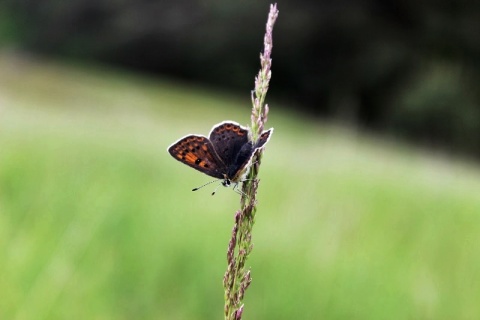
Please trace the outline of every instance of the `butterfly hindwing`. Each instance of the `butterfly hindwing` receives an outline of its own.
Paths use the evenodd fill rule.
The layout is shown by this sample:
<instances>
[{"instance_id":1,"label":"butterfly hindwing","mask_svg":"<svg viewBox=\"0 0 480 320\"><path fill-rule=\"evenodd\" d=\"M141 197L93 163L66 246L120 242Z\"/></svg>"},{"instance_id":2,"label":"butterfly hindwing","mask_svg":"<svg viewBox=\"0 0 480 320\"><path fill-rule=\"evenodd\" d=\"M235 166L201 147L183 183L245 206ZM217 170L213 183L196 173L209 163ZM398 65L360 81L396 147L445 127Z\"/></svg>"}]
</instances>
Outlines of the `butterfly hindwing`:
<instances>
[{"instance_id":1,"label":"butterfly hindwing","mask_svg":"<svg viewBox=\"0 0 480 320\"><path fill-rule=\"evenodd\" d=\"M189 135L179 140L168 148L168 152L177 160L199 171L216 178L223 179L227 169L217 154L212 144L209 139L203 136Z\"/></svg>"}]
</instances>

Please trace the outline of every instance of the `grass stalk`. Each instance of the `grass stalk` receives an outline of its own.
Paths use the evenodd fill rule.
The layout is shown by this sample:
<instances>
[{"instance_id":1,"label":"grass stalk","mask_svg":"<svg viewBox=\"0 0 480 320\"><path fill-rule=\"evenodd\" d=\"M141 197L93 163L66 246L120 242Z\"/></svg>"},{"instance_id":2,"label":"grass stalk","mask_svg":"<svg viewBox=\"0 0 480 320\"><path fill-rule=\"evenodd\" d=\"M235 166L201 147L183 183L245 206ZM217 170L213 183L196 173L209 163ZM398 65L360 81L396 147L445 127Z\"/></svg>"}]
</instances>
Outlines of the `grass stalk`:
<instances>
[{"instance_id":1,"label":"grass stalk","mask_svg":"<svg viewBox=\"0 0 480 320\"><path fill-rule=\"evenodd\" d=\"M238 320L242 318L244 307L243 300L245 293L252 281L250 268L245 267L246 262L253 248L252 237L252 229L255 221L257 200L256 197L259 180L257 179L263 151L263 148L259 148L254 154L252 158L252 165L246 180L242 185L241 209L236 212L235 217L235 223L232 232L232 236L229 242L227 253L227 269L223 281L225 292L225 305L224 312L226 320ZM271 72L272 33L274 24L278 15L277 5L271 5L266 26L266 31L264 39L264 49L260 56L261 67L259 72L255 79L255 88L252 92L251 130L253 143L254 145L263 131L266 122L269 109L267 104L265 104L265 98L268 90Z\"/></svg>"}]
</instances>

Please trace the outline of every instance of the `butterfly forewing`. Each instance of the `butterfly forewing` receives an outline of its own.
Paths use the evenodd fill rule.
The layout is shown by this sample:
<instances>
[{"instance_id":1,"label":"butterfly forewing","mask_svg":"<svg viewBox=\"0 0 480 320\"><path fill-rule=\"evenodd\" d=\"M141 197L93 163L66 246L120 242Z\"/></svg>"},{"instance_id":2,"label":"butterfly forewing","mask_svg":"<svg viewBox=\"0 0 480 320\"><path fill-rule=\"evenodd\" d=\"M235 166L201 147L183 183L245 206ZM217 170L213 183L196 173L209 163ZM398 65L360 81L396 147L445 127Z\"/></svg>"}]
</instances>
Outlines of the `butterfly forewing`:
<instances>
[{"instance_id":1,"label":"butterfly forewing","mask_svg":"<svg viewBox=\"0 0 480 320\"><path fill-rule=\"evenodd\" d=\"M229 177L231 177L231 180L237 182L241 180L251 164L252 158L255 151L263 147L268 141L273 130L274 129L269 129L261 134L255 146L252 146L252 142L249 142L242 147L240 151L237 155L234 164L229 167Z\"/></svg>"},{"instance_id":2,"label":"butterfly forewing","mask_svg":"<svg viewBox=\"0 0 480 320\"><path fill-rule=\"evenodd\" d=\"M261 147L267 143L270 137L271 133L273 130L273 128L272 128L268 130L263 132L260 136L256 144L255 145L255 149L261 148Z\"/></svg>"},{"instance_id":3,"label":"butterfly forewing","mask_svg":"<svg viewBox=\"0 0 480 320\"><path fill-rule=\"evenodd\" d=\"M190 135L181 139L169 147L168 152L177 160L195 169L215 178L223 179L227 169L215 151L212 144L209 139L203 136Z\"/></svg>"},{"instance_id":4,"label":"butterfly forewing","mask_svg":"<svg viewBox=\"0 0 480 320\"><path fill-rule=\"evenodd\" d=\"M243 146L249 143L248 130L236 123L230 122L224 122L214 127L211 132L209 137L219 158L221 159L227 168L236 162L236 158Z\"/></svg>"}]
</instances>

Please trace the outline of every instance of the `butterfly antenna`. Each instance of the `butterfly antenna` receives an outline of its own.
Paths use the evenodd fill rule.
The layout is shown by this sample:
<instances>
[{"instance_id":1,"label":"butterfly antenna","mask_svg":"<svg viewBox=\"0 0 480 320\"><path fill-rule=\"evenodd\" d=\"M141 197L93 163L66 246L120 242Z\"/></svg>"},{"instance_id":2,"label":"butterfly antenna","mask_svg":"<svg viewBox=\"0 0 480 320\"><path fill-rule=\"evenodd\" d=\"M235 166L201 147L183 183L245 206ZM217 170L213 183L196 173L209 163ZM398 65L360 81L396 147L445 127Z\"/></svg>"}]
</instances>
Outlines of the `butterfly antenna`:
<instances>
[{"instance_id":1,"label":"butterfly antenna","mask_svg":"<svg viewBox=\"0 0 480 320\"><path fill-rule=\"evenodd\" d=\"M211 181L193 189L192 190L192 191L196 191L203 187L212 183L218 181L218 179Z\"/></svg>"},{"instance_id":2,"label":"butterfly antenna","mask_svg":"<svg viewBox=\"0 0 480 320\"><path fill-rule=\"evenodd\" d=\"M214 190L212 193L212 196L216 193L217 189L223 184L219 184Z\"/></svg>"}]
</instances>

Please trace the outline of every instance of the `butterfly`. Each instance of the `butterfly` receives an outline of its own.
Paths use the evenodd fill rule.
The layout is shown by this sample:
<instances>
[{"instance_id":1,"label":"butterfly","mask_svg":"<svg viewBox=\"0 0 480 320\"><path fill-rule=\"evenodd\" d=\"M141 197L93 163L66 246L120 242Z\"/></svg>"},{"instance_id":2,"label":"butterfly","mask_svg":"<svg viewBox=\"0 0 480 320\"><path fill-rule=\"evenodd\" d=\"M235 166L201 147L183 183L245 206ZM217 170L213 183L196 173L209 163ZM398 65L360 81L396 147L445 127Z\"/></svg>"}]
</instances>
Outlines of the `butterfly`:
<instances>
[{"instance_id":1,"label":"butterfly","mask_svg":"<svg viewBox=\"0 0 480 320\"><path fill-rule=\"evenodd\" d=\"M213 126L208 138L201 135L189 135L182 138L169 146L168 151L175 159L203 173L215 178L222 180L221 185L228 188L234 182L234 191L240 181L242 183L245 176L251 163L254 153L268 142L273 131L273 128L263 132L255 143L252 142L249 129L244 127L237 123L232 121L225 121ZM202 186L191 190L195 191L208 184L219 180L214 180Z\"/></svg>"}]
</instances>

